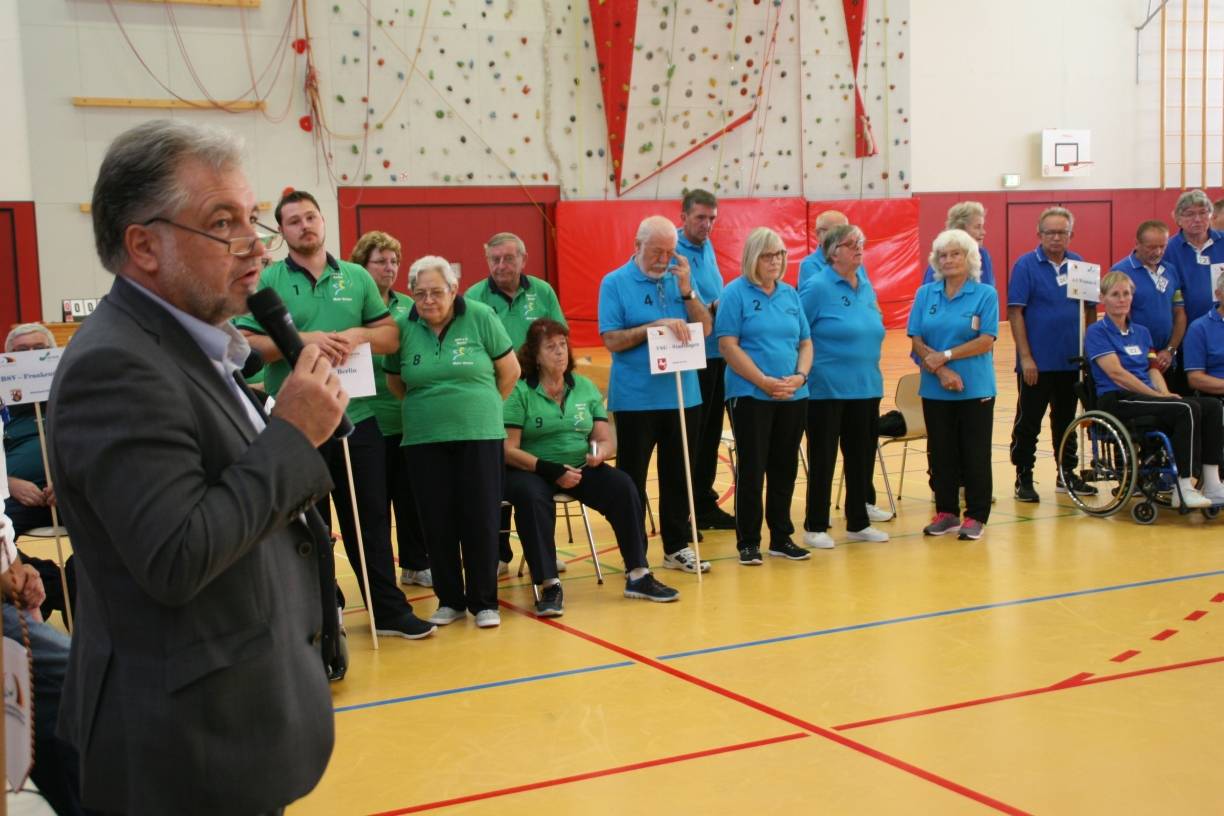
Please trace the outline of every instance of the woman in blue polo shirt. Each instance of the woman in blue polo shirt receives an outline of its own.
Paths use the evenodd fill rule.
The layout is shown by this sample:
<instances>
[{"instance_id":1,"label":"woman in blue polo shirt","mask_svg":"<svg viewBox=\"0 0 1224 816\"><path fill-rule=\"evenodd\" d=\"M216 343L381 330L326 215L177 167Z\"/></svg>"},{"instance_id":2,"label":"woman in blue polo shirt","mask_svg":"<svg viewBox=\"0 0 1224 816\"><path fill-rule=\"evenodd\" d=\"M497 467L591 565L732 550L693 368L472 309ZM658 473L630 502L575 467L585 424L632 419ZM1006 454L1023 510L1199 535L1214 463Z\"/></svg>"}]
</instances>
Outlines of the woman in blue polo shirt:
<instances>
[{"instance_id":1,"label":"woman in blue polo shirt","mask_svg":"<svg viewBox=\"0 0 1224 816\"><path fill-rule=\"evenodd\" d=\"M737 543L741 565L761 565L762 490L767 476L769 494L763 513L770 532L769 554L794 560L809 559L810 553L790 541L794 530L789 514L797 468L797 450L803 430L808 376L812 352L809 330L796 289L781 281L786 268L786 249L779 235L764 226L752 231L744 246L740 277L725 286L714 325L720 351L726 361L725 388L738 453L735 504Z\"/></svg>"},{"instance_id":2,"label":"woman in blue polo shirt","mask_svg":"<svg viewBox=\"0 0 1224 816\"><path fill-rule=\"evenodd\" d=\"M555 494L563 492L604 515L611 525L626 568L625 597L663 602L676 601L679 592L658 582L647 566L642 504L633 478L605 462L616 455L616 442L608 422L602 394L590 379L575 373L567 326L557 321L542 317L529 325L523 346L517 351L523 376L504 403L506 474L506 497L513 506L518 531L534 582L542 587L535 611L543 618L563 615L563 593L557 572Z\"/></svg>"},{"instance_id":3,"label":"woman in blue polo shirt","mask_svg":"<svg viewBox=\"0 0 1224 816\"><path fill-rule=\"evenodd\" d=\"M1190 386L1199 392L1224 398L1224 275L1219 275L1214 286L1214 295L1217 305L1192 323L1187 331L1182 345L1184 365Z\"/></svg>"},{"instance_id":4,"label":"woman in blue polo shirt","mask_svg":"<svg viewBox=\"0 0 1224 816\"><path fill-rule=\"evenodd\" d=\"M1090 361L1100 409L1123 419L1134 417L1151 417L1171 432L1175 460L1179 473L1179 490L1173 492L1174 507L1182 501L1190 508L1201 508L1224 502L1224 490L1219 473L1222 433L1221 403L1213 398L1180 398L1170 393L1157 365L1150 334L1144 326L1130 322L1129 316L1135 285L1124 272L1110 272L1101 280L1101 298L1106 315L1085 332L1085 355ZM1195 489L1190 478L1198 461L1202 463L1202 491Z\"/></svg>"},{"instance_id":5,"label":"woman in blue polo shirt","mask_svg":"<svg viewBox=\"0 0 1224 816\"><path fill-rule=\"evenodd\" d=\"M805 544L826 550L836 545L827 531L830 523L830 506L837 451L840 443L845 476L847 529L850 540L887 542L888 534L871 526L868 507L879 405L884 390L879 364L885 329L875 293L861 265L865 240L860 228L842 224L826 232L821 249L829 264L806 278L800 296L810 330L814 353L810 376L806 426L809 473L806 498Z\"/></svg>"},{"instance_id":6,"label":"woman in blue polo shirt","mask_svg":"<svg viewBox=\"0 0 1224 816\"><path fill-rule=\"evenodd\" d=\"M936 273L934 281L917 290L906 329L915 355L922 361L920 393L928 438L928 449L937 514L923 532L929 536L959 532L960 540L979 540L990 515L992 491L991 445L996 388L993 363L993 347L998 331L998 297L994 288L980 284L981 259L977 242L962 229L942 231L934 241L929 260ZM966 506L963 522L960 515L959 487L964 484Z\"/></svg>"}]
</instances>

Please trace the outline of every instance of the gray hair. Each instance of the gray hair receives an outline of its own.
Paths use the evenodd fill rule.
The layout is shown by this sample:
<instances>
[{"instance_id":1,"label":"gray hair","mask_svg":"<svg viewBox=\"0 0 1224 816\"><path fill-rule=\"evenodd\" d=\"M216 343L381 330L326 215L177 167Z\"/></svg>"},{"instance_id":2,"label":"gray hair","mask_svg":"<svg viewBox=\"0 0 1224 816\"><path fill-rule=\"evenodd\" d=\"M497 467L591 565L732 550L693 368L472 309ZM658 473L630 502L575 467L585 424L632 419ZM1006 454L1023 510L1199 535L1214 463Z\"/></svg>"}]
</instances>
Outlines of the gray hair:
<instances>
[{"instance_id":1,"label":"gray hair","mask_svg":"<svg viewBox=\"0 0 1224 816\"><path fill-rule=\"evenodd\" d=\"M439 256L429 255L417 259L411 265L408 278L410 290L415 289L419 275L425 271L437 271L441 273L447 285L452 291L457 290L459 283L459 277L446 259Z\"/></svg>"},{"instance_id":2,"label":"gray hair","mask_svg":"<svg viewBox=\"0 0 1224 816\"><path fill-rule=\"evenodd\" d=\"M13 346L17 338L29 334L37 333L42 335L48 343L51 348L58 347L53 333L47 327L39 323L28 323L15 326L8 334L5 341L5 351L13 351Z\"/></svg>"},{"instance_id":3,"label":"gray hair","mask_svg":"<svg viewBox=\"0 0 1224 816\"><path fill-rule=\"evenodd\" d=\"M491 249L502 244L513 242L517 247L519 254L524 257L528 256L524 242L515 234L508 232L501 232L492 236L484 245L486 252Z\"/></svg>"},{"instance_id":4,"label":"gray hair","mask_svg":"<svg viewBox=\"0 0 1224 816\"><path fill-rule=\"evenodd\" d=\"M947 249L958 248L965 252L969 270L969 277L976 281L980 281L981 273L981 256L978 244L968 233L960 229L948 229L940 233L933 242L932 248L928 261L934 272L934 280L938 281L942 280L943 276L937 263L938 253Z\"/></svg>"},{"instance_id":5,"label":"gray hair","mask_svg":"<svg viewBox=\"0 0 1224 816\"><path fill-rule=\"evenodd\" d=\"M641 221L635 235L635 243L643 244L648 241L651 237L669 235L674 239L676 235L676 226L670 219L660 215L655 215L648 217Z\"/></svg>"},{"instance_id":6,"label":"gray hair","mask_svg":"<svg viewBox=\"0 0 1224 816\"><path fill-rule=\"evenodd\" d=\"M974 218L979 217L985 218L986 211L983 205L976 201L964 201L953 205L947 212L946 229L950 230L955 229L963 230Z\"/></svg>"},{"instance_id":7,"label":"gray hair","mask_svg":"<svg viewBox=\"0 0 1224 816\"><path fill-rule=\"evenodd\" d=\"M1040 232L1045 220L1049 217L1059 216L1065 218L1068 222L1068 230L1073 232L1074 226L1074 217L1068 209L1060 206L1053 206L1043 210L1038 219L1038 231Z\"/></svg>"},{"instance_id":8,"label":"gray hair","mask_svg":"<svg viewBox=\"0 0 1224 816\"><path fill-rule=\"evenodd\" d=\"M1207 209L1209 213L1213 211L1213 203L1204 191L1200 189L1183 192L1178 198L1173 211L1175 218L1182 216L1185 211L1193 207L1201 207Z\"/></svg>"},{"instance_id":9,"label":"gray hair","mask_svg":"<svg viewBox=\"0 0 1224 816\"><path fill-rule=\"evenodd\" d=\"M857 226L850 224L842 224L830 228L824 237L821 246L821 250L826 260L830 260L831 253L836 246L848 237L857 236L859 240L865 240L865 236Z\"/></svg>"},{"instance_id":10,"label":"gray hair","mask_svg":"<svg viewBox=\"0 0 1224 816\"><path fill-rule=\"evenodd\" d=\"M742 275L755 285L760 286L762 282L757 270L758 261L762 253L770 251L772 246L776 246L785 251L785 244L777 233L768 227L758 227L751 232L743 247L741 270ZM785 271L785 259L782 271Z\"/></svg>"},{"instance_id":11,"label":"gray hair","mask_svg":"<svg viewBox=\"0 0 1224 816\"><path fill-rule=\"evenodd\" d=\"M243 146L241 138L225 130L163 119L146 122L119 135L110 145L99 169L93 192L91 207L96 249L103 266L113 273L118 273L128 259L125 243L126 229L133 224L142 224L155 217L169 217L186 205L191 193L179 183L178 168L188 160L198 161L218 172L240 165Z\"/></svg>"}]
</instances>

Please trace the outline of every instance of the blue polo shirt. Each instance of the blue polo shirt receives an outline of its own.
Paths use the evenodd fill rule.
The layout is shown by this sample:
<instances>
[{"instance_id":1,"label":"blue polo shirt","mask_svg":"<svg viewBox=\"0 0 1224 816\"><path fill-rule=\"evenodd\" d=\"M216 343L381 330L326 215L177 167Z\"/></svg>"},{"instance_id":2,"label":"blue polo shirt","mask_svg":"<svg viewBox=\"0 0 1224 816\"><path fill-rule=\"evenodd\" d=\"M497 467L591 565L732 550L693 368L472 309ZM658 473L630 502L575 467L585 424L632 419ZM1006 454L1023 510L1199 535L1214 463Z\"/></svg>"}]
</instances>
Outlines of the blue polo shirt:
<instances>
[{"instance_id":1,"label":"blue polo shirt","mask_svg":"<svg viewBox=\"0 0 1224 816\"><path fill-rule=\"evenodd\" d=\"M1099 358L1111 354L1116 354L1123 367L1150 387L1154 387L1148 372L1151 365L1149 354L1153 348L1151 335L1143 325L1132 322L1126 332L1120 331L1106 315L1086 329L1085 336L1085 355L1091 362L1091 369L1095 382L1097 395L1123 390L1101 369L1098 363Z\"/></svg>"},{"instance_id":2,"label":"blue polo shirt","mask_svg":"<svg viewBox=\"0 0 1224 816\"><path fill-rule=\"evenodd\" d=\"M1076 364L1068 360L1079 355L1079 321L1083 319L1079 301L1067 298L1067 260L1083 261L1079 254L1067 251L1062 264L1056 268L1039 245L1035 250L1020 257L1013 267L1008 288L1008 305L1023 307L1026 330L1031 352L1039 371L1075 371ZM1019 350L1014 370L1020 371Z\"/></svg>"},{"instance_id":3,"label":"blue polo shirt","mask_svg":"<svg viewBox=\"0 0 1224 816\"><path fill-rule=\"evenodd\" d=\"M712 243L708 240L699 245L693 243L686 238L683 228L677 228L677 254L682 255L689 261L691 272L691 282L704 304L711 304L720 299L724 288L724 282L718 266ZM706 353L707 359L721 358L716 337L712 333L706 340Z\"/></svg>"},{"instance_id":4,"label":"blue polo shirt","mask_svg":"<svg viewBox=\"0 0 1224 816\"><path fill-rule=\"evenodd\" d=\"M1201 253L1186 241L1183 233L1179 232L1170 239L1161 263L1177 271L1188 322L1192 322L1211 310L1214 303L1212 265L1224 264L1224 233L1209 229L1208 238Z\"/></svg>"},{"instance_id":5,"label":"blue polo shirt","mask_svg":"<svg viewBox=\"0 0 1224 816\"><path fill-rule=\"evenodd\" d=\"M1187 330L1181 349L1185 371L1202 370L1211 376L1224 378L1224 320L1217 309L1212 309L1205 314L1192 322Z\"/></svg>"},{"instance_id":6,"label":"blue polo shirt","mask_svg":"<svg viewBox=\"0 0 1224 816\"><path fill-rule=\"evenodd\" d=\"M1112 266L1110 271L1121 271L1128 275L1134 284L1134 294L1130 316L1132 321L1148 328L1156 349L1166 349L1169 345L1172 334L1174 308L1183 308L1181 286L1176 269L1161 263L1154 274L1133 253Z\"/></svg>"},{"instance_id":7,"label":"blue polo shirt","mask_svg":"<svg viewBox=\"0 0 1224 816\"><path fill-rule=\"evenodd\" d=\"M997 338L999 313L997 293L993 288L968 279L953 298L947 299L944 281L934 282L923 286L916 292L907 327L907 336L918 337L928 346L936 350L950 349L975 339L983 334ZM984 399L997 395L992 352L953 360L945 364L962 378L964 391L954 392L943 388L935 374L922 369L919 392L921 397L934 400Z\"/></svg>"},{"instance_id":8,"label":"blue polo shirt","mask_svg":"<svg viewBox=\"0 0 1224 816\"><path fill-rule=\"evenodd\" d=\"M990 255L987 249L983 246L979 246L979 250L981 258L981 266L980 283L987 286L995 286L995 279L993 273L993 263ZM928 264L921 285L925 285L934 282L934 268Z\"/></svg>"},{"instance_id":9,"label":"blue polo shirt","mask_svg":"<svg viewBox=\"0 0 1224 816\"><path fill-rule=\"evenodd\" d=\"M738 339L740 347L765 376L780 378L790 376L798 371L798 345L811 335L797 290L780 280L770 295L743 276L728 284L722 294L714 331L717 337L731 336ZM769 395L738 374L728 364L725 374L725 394L727 398L746 397L772 402ZM808 399L808 388L806 384L795 391L792 400Z\"/></svg>"},{"instance_id":10,"label":"blue polo shirt","mask_svg":"<svg viewBox=\"0 0 1224 816\"><path fill-rule=\"evenodd\" d=\"M864 399L883 397L883 384L879 364L885 332L882 317L874 291L862 266L857 271L857 288L853 288L832 268L826 265L812 270L800 290L800 300L809 323L813 350L813 363L808 382L810 399Z\"/></svg>"},{"instance_id":11,"label":"blue polo shirt","mask_svg":"<svg viewBox=\"0 0 1224 816\"><path fill-rule=\"evenodd\" d=\"M598 307L600 333L638 327L665 318L676 318L689 322L687 310L674 275L668 273L656 281L643 273L632 257L625 265L605 275L600 285ZM676 408L676 390L672 375L652 375L647 341L629 349L613 353L609 383L608 406L611 411L638 411ZM692 407L702 403L696 371L690 370L681 373L685 408Z\"/></svg>"}]
</instances>

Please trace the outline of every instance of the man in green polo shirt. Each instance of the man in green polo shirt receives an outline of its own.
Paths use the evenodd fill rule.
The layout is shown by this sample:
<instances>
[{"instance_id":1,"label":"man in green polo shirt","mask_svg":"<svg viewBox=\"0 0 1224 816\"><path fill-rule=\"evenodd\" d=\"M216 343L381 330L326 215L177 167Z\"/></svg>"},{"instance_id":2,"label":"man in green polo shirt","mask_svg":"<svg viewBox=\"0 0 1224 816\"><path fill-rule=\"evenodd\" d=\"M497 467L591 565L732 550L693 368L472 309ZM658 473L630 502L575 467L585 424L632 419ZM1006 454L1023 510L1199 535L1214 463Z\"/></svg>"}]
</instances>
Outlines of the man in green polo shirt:
<instances>
[{"instance_id":1,"label":"man in green polo shirt","mask_svg":"<svg viewBox=\"0 0 1224 816\"><path fill-rule=\"evenodd\" d=\"M374 355L398 351L399 331L373 279L363 267L335 259L325 248L325 224L316 199L305 191L291 191L280 200L274 214L290 251L286 259L269 265L261 274L259 288L272 288L280 295L301 334L303 343L317 345L335 366L343 363L353 348L368 341ZM390 539L384 440L368 400L352 400L346 412L355 429L348 441L371 596L365 601L372 605L377 633L413 639L428 636L435 627L417 618L396 584ZM335 485L332 495L347 556L356 575L362 574L357 534L341 442L332 439L320 447ZM291 369L273 342L249 314L234 321L268 365L264 388L274 397ZM331 520L327 500L318 505L324 518Z\"/></svg>"},{"instance_id":2,"label":"man in green polo shirt","mask_svg":"<svg viewBox=\"0 0 1224 816\"><path fill-rule=\"evenodd\" d=\"M490 273L488 278L478 281L467 290L465 297L489 306L500 319L516 350L522 346L531 323L540 318L549 318L567 326L556 293L545 280L524 273L527 260L525 244L516 234L502 231L492 236L485 244L485 254ZM508 533L502 532L499 542L499 574L506 574L513 558ZM511 510L507 507L502 510L501 530L509 530ZM558 558L558 569L564 571L565 563Z\"/></svg>"}]
</instances>

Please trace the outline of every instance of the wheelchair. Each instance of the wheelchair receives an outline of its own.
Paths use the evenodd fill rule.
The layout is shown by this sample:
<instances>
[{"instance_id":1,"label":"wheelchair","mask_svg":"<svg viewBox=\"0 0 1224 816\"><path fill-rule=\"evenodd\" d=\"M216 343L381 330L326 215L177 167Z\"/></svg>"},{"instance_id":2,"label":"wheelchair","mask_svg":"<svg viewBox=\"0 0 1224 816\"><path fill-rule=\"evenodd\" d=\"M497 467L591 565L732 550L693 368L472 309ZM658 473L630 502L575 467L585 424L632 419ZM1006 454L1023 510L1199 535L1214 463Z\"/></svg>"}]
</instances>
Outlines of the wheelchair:
<instances>
[{"instance_id":1,"label":"wheelchair","mask_svg":"<svg viewBox=\"0 0 1224 816\"><path fill-rule=\"evenodd\" d=\"M1131 519L1140 524L1155 523L1159 507L1172 508L1174 491L1179 491L1178 472L1170 439L1153 418L1141 417L1124 420L1098 408L1096 391L1091 369L1085 357L1073 360L1080 366L1081 378L1074 388L1086 410L1074 419L1065 432L1058 446L1057 459L1060 476L1070 498L1077 507L1089 515L1102 518L1114 515L1129 503ZM1063 469L1064 453L1073 441L1077 446L1077 466L1074 472ZM1214 519L1222 509L1217 505L1200 511L1206 519ZM1090 487L1091 492L1079 489L1073 474ZM1194 512L1179 501L1177 510L1182 515Z\"/></svg>"}]
</instances>

